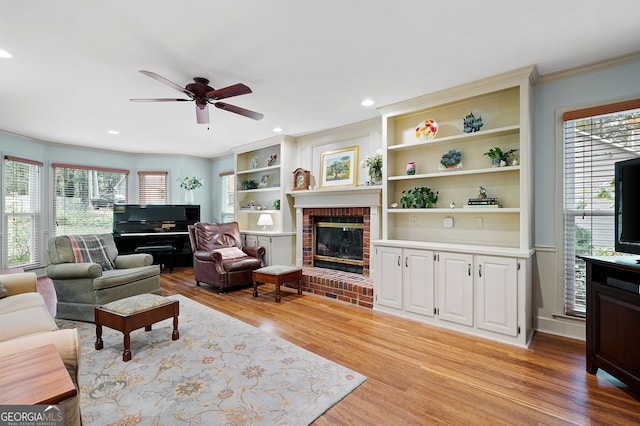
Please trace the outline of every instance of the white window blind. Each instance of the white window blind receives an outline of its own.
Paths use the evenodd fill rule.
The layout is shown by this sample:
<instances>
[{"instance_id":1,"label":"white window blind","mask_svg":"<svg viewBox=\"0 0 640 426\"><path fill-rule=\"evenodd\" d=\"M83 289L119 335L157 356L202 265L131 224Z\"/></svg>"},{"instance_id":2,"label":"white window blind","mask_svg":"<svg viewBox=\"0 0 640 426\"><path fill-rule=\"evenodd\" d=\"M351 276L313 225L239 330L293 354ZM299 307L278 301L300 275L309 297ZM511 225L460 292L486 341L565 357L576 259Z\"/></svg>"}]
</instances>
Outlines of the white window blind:
<instances>
[{"instance_id":1,"label":"white window blind","mask_svg":"<svg viewBox=\"0 0 640 426\"><path fill-rule=\"evenodd\" d=\"M640 100L564 113L564 206L563 210L564 236L565 315L584 316L586 309L586 295L585 266L582 260L576 259L576 255L614 255L614 163L640 156Z\"/></svg>"},{"instance_id":2,"label":"white window blind","mask_svg":"<svg viewBox=\"0 0 640 426\"><path fill-rule=\"evenodd\" d=\"M168 173L165 171L138 171L139 189L139 204L167 204L168 198L168 186L167 177Z\"/></svg>"},{"instance_id":3,"label":"white window blind","mask_svg":"<svg viewBox=\"0 0 640 426\"><path fill-rule=\"evenodd\" d=\"M234 172L224 172L219 175L221 178L221 222L224 223L232 222L235 220L234 199L234 184L235 186Z\"/></svg>"},{"instance_id":4,"label":"white window blind","mask_svg":"<svg viewBox=\"0 0 640 426\"><path fill-rule=\"evenodd\" d=\"M40 266L42 249L41 244L42 237L41 214L41 181L43 163L5 155L4 162L4 180L3 251L2 265L9 268L19 267L26 268Z\"/></svg>"},{"instance_id":5,"label":"white window blind","mask_svg":"<svg viewBox=\"0 0 640 426\"><path fill-rule=\"evenodd\" d=\"M90 234L97 233L111 233L113 228L113 205L117 203L127 203L127 196L128 170L91 167L55 163L52 165L54 173L54 198L53 202L54 212L54 235Z\"/></svg>"}]
</instances>

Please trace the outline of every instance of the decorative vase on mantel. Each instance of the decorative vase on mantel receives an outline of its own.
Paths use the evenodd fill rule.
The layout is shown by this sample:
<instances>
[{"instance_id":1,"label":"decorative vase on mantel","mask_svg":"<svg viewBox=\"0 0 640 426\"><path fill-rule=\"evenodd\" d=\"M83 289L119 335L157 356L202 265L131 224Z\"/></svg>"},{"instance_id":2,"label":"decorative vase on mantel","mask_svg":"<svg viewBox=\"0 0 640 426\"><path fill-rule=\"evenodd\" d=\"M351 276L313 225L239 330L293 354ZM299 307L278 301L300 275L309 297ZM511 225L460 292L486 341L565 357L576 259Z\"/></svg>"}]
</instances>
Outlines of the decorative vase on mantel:
<instances>
[{"instance_id":1,"label":"decorative vase on mantel","mask_svg":"<svg viewBox=\"0 0 640 426\"><path fill-rule=\"evenodd\" d=\"M190 205L194 204L194 190L185 190L185 204L189 204Z\"/></svg>"},{"instance_id":2,"label":"decorative vase on mantel","mask_svg":"<svg viewBox=\"0 0 640 426\"><path fill-rule=\"evenodd\" d=\"M382 170L370 169L369 171L370 181L372 185L380 185L382 182Z\"/></svg>"}]
</instances>

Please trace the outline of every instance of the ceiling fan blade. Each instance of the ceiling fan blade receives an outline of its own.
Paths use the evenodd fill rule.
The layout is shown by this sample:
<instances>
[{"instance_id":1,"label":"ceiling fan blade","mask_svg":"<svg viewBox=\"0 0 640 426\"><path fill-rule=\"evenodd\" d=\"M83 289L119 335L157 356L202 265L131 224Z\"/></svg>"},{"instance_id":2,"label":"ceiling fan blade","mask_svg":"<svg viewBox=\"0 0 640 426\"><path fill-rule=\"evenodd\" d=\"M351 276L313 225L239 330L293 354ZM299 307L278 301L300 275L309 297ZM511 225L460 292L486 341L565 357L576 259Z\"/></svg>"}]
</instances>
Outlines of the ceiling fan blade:
<instances>
[{"instance_id":1,"label":"ceiling fan blade","mask_svg":"<svg viewBox=\"0 0 640 426\"><path fill-rule=\"evenodd\" d=\"M184 101L192 101L191 99L187 99L161 98L158 98L154 99L130 99L130 101L137 102L165 102Z\"/></svg>"},{"instance_id":2,"label":"ceiling fan blade","mask_svg":"<svg viewBox=\"0 0 640 426\"><path fill-rule=\"evenodd\" d=\"M209 122L209 113L208 108L205 103L205 106L203 107L196 105L196 113L197 123L200 124L208 124Z\"/></svg>"},{"instance_id":3,"label":"ceiling fan blade","mask_svg":"<svg viewBox=\"0 0 640 426\"><path fill-rule=\"evenodd\" d=\"M239 83L234 85L219 89L214 90L206 93L206 98L215 100L220 99L252 93L251 89L247 86L241 83Z\"/></svg>"},{"instance_id":4,"label":"ceiling fan blade","mask_svg":"<svg viewBox=\"0 0 640 426\"><path fill-rule=\"evenodd\" d=\"M251 118L255 120L261 120L264 116L263 114L256 112L240 107L228 104L221 102L217 102L213 104L218 108L228 111Z\"/></svg>"},{"instance_id":5,"label":"ceiling fan blade","mask_svg":"<svg viewBox=\"0 0 640 426\"><path fill-rule=\"evenodd\" d=\"M195 96L193 93L183 87L178 85L179 84L174 83L167 79L151 71L139 70L139 72L147 76L163 83L181 92L186 94L191 97Z\"/></svg>"}]
</instances>

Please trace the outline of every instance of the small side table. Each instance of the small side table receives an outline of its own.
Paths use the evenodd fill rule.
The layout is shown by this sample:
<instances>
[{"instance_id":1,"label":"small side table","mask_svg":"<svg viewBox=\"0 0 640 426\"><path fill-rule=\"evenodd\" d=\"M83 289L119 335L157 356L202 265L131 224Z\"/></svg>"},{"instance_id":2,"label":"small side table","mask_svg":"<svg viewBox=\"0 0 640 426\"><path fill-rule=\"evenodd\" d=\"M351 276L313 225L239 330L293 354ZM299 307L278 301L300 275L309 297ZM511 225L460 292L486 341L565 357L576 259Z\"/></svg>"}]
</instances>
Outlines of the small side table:
<instances>
[{"instance_id":1,"label":"small side table","mask_svg":"<svg viewBox=\"0 0 640 426\"><path fill-rule=\"evenodd\" d=\"M132 356L130 348L130 335L131 331L144 327L146 331L150 331L154 323L173 317L173 325L172 340L179 340L178 322L179 310L179 301L168 299L162 296L151 294L142 294L112 302L101 307L95 308L96 341L95 350L103 349L102 330L103 325L124 333L124 341L123 362L129 362Z\"/></svg>"},{"instance_id":2,"label":"small side table","mask_svg":"<svg viewBox=\"0 0 640 426\"><path fill-rule=\"evenodd\" d=\"M0 394L0 405L18 405L57 404L76 395L77 390L54 345L50 344L9 355L0 357L0 389L4 389Z\"/></svg>"}]
</instances>

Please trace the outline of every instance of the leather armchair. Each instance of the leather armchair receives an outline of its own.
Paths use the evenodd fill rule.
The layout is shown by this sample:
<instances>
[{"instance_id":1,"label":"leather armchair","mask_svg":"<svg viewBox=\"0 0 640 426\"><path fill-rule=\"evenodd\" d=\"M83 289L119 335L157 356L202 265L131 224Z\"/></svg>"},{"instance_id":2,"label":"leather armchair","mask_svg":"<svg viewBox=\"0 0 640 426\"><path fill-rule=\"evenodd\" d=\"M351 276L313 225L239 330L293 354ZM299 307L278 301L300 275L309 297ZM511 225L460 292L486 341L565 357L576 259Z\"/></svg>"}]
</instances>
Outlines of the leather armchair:
<instances>
[{"instance_id":1,"label":"leather armchair","mask_svg":"<svg viewBox=\"0 0 640 426\"><path fill-rule=\"evenodd\" d=\"M193 266L196 283L199 287L201 282L217 288L221 294L227 288L236 286L252 284L253 280L253 271L262 267L265 251L265 247L244 247L238 224L237 222L219 224L199 222L188 227L191 246L193 254Z\"/></svg>"},{"instance_id":2,"label":"leather armchair","mask_svg":"<svg viewBox=\"0 0 640 426\"><path fill-rule=\"evenodd\" d=\"M149 254L135 254L119 255L112 234L102 234L89 236L61 236L50 238L45 255L48 264L46 271L55 288L57 299L56 317L87 322L95 322L95 308L119 299L146 293L161 295L160 282L160 269L158 265L152 265L153 257ZM72 244L72 240L79 237L97 237L103 248L104 257L103 261L110 264L108 269L95 262L77 261L78 247Z\"/></svg>"}]
</instances>

